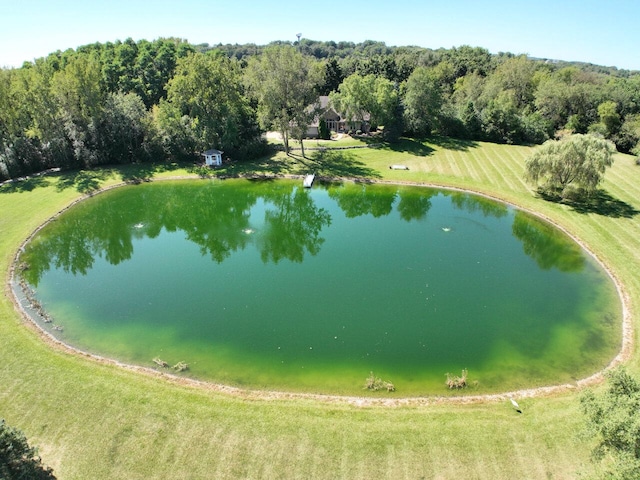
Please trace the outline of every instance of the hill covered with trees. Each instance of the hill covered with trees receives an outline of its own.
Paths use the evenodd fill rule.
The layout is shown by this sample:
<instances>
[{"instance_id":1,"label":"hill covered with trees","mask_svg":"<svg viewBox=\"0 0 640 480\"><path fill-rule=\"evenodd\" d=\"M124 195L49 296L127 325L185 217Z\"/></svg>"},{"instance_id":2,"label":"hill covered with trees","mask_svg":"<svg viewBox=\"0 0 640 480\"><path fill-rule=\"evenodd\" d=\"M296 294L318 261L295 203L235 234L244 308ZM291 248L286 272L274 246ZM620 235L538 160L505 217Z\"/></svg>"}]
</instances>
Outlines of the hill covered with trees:
<instances>
[{"instance_id":1,"label":"hill covered with trees","mask_svg":"<svg viewBox=\"0 0 640 480\"><path fill-rule=\"evenodd\" d=\"M150 41L122 41L90 44L25 63L21 68L0 69L0 180L57 167L68 169L134 162L195 159L200 151L215 147L234 159L258 157L268 152L260 134L267 128L292 128L291 135L302 137L310 116L301 111L304 102L281 99L280 115L272 94L261 89L260 68L273 68L271 80L289 81L292 70L303 64L306 74L296 79L299 92L329 95L344 108L366 108L372 115L371 120L393 139L400 135L422 137L434 134L502 143L540 144L560 131L598 134L613 141L619 151L640 155L640 73L593 65L530 58L506 53L492 54L483 48L466 46L434 50L413 46L391 47L381 42L321 42L303 39L298 42L274 42L268 45L193 45L182 39L167 38ZM265 62L265 57L282 59L280 64Z\"/></svg>"}]
</instances>

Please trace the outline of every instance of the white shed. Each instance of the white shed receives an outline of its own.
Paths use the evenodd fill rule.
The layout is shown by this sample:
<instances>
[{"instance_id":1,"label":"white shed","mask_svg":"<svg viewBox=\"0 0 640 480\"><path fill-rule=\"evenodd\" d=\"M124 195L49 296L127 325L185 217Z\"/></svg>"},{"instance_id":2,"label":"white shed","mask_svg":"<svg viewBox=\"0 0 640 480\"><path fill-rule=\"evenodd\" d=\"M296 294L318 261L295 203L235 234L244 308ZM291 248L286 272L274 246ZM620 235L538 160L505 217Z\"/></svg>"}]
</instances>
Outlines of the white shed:
<instances>
[{"instance_id":1,"label":"white shed","mask_svg":"<svg viewBox=\"0 0 640 480\"><path fill-rule=\"evenodd\" d=\"M223 152L215 149L210 149L201 154L205 157L205 164L208 166L222 166L222 156Z\"/></svg>"}]
</instances>

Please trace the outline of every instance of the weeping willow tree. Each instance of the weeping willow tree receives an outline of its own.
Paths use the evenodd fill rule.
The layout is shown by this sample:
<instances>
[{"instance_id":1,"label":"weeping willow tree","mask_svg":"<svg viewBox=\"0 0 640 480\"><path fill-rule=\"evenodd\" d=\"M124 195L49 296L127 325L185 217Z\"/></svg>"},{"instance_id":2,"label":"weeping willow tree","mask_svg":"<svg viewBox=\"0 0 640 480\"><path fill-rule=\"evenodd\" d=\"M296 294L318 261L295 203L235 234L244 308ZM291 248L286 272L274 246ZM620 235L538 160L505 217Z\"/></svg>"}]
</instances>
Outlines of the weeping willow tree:
<instances>
[{"instance_id":1,"label":"weeping willow tree","mask_svg":"<svg viewBox=\"0 0 640 480\"><path fill-rule=\"evenodd\" d=\"M549 140L535 150L533 154L526 160L526 178L539 186L543 192L565 198L575 189L587 196L595 191L602 180L606 169L612 165L615 148L612 142L593 135L576 134L564 137L559 140Z\"/></svg>"}]
</instances>

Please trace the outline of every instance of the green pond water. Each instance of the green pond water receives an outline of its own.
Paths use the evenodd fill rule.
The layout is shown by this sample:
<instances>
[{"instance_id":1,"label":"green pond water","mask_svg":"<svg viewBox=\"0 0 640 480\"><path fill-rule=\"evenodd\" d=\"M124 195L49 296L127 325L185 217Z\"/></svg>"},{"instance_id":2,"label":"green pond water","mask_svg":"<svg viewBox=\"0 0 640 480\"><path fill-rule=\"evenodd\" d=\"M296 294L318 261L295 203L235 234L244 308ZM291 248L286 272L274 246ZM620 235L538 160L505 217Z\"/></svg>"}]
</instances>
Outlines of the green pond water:
<instances>
[{"instance_id":1,"label":"green pond water","mask_svg":"<svg viewBox=\"0 0 640 480\"><path fill-rule=\"evenodd\" d=\"M28 244L19 260L29 267L21 274L54 322L42 324L63 341L78 348L122 361L157 368L152 360L159 357L172 365L184 361L191 368L180 375L247 388L355 395L409 396L452 393L445 386L446 375L468 370L469 387L462 393L479 394L569 382L587 376L605 366L619 351L621 334L621 306L613 283L599 265L566 235L532 215L500 203L466 193L418 187L331 183L304 190L299 181L198 180L153 183L119 188L96 196L77 205L49 224ZM374 393L363 389L369 373L395 384L395 393Z\"/></svg>"}]
</instances>

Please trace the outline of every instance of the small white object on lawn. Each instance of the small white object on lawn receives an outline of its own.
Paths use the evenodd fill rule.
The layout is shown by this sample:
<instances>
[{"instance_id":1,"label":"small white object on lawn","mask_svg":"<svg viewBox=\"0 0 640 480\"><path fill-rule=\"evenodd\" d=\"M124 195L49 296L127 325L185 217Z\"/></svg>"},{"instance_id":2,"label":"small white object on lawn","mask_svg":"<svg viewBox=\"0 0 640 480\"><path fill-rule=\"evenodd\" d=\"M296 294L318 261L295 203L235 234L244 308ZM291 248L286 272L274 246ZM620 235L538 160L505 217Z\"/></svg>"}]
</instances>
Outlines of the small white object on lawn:
<instances>
[{"instance_id":1,"label":"small white object on lawn","mask_svg":"<svg viewBox=\"0 0 640 480\"><path fill-rule=\"evenodd\" d=\"M518 403L512 398L511 397L509 398L511 402L515 409L519 412L521 412L521 408L520 408Z\"/></svg>"}]
</instances>

